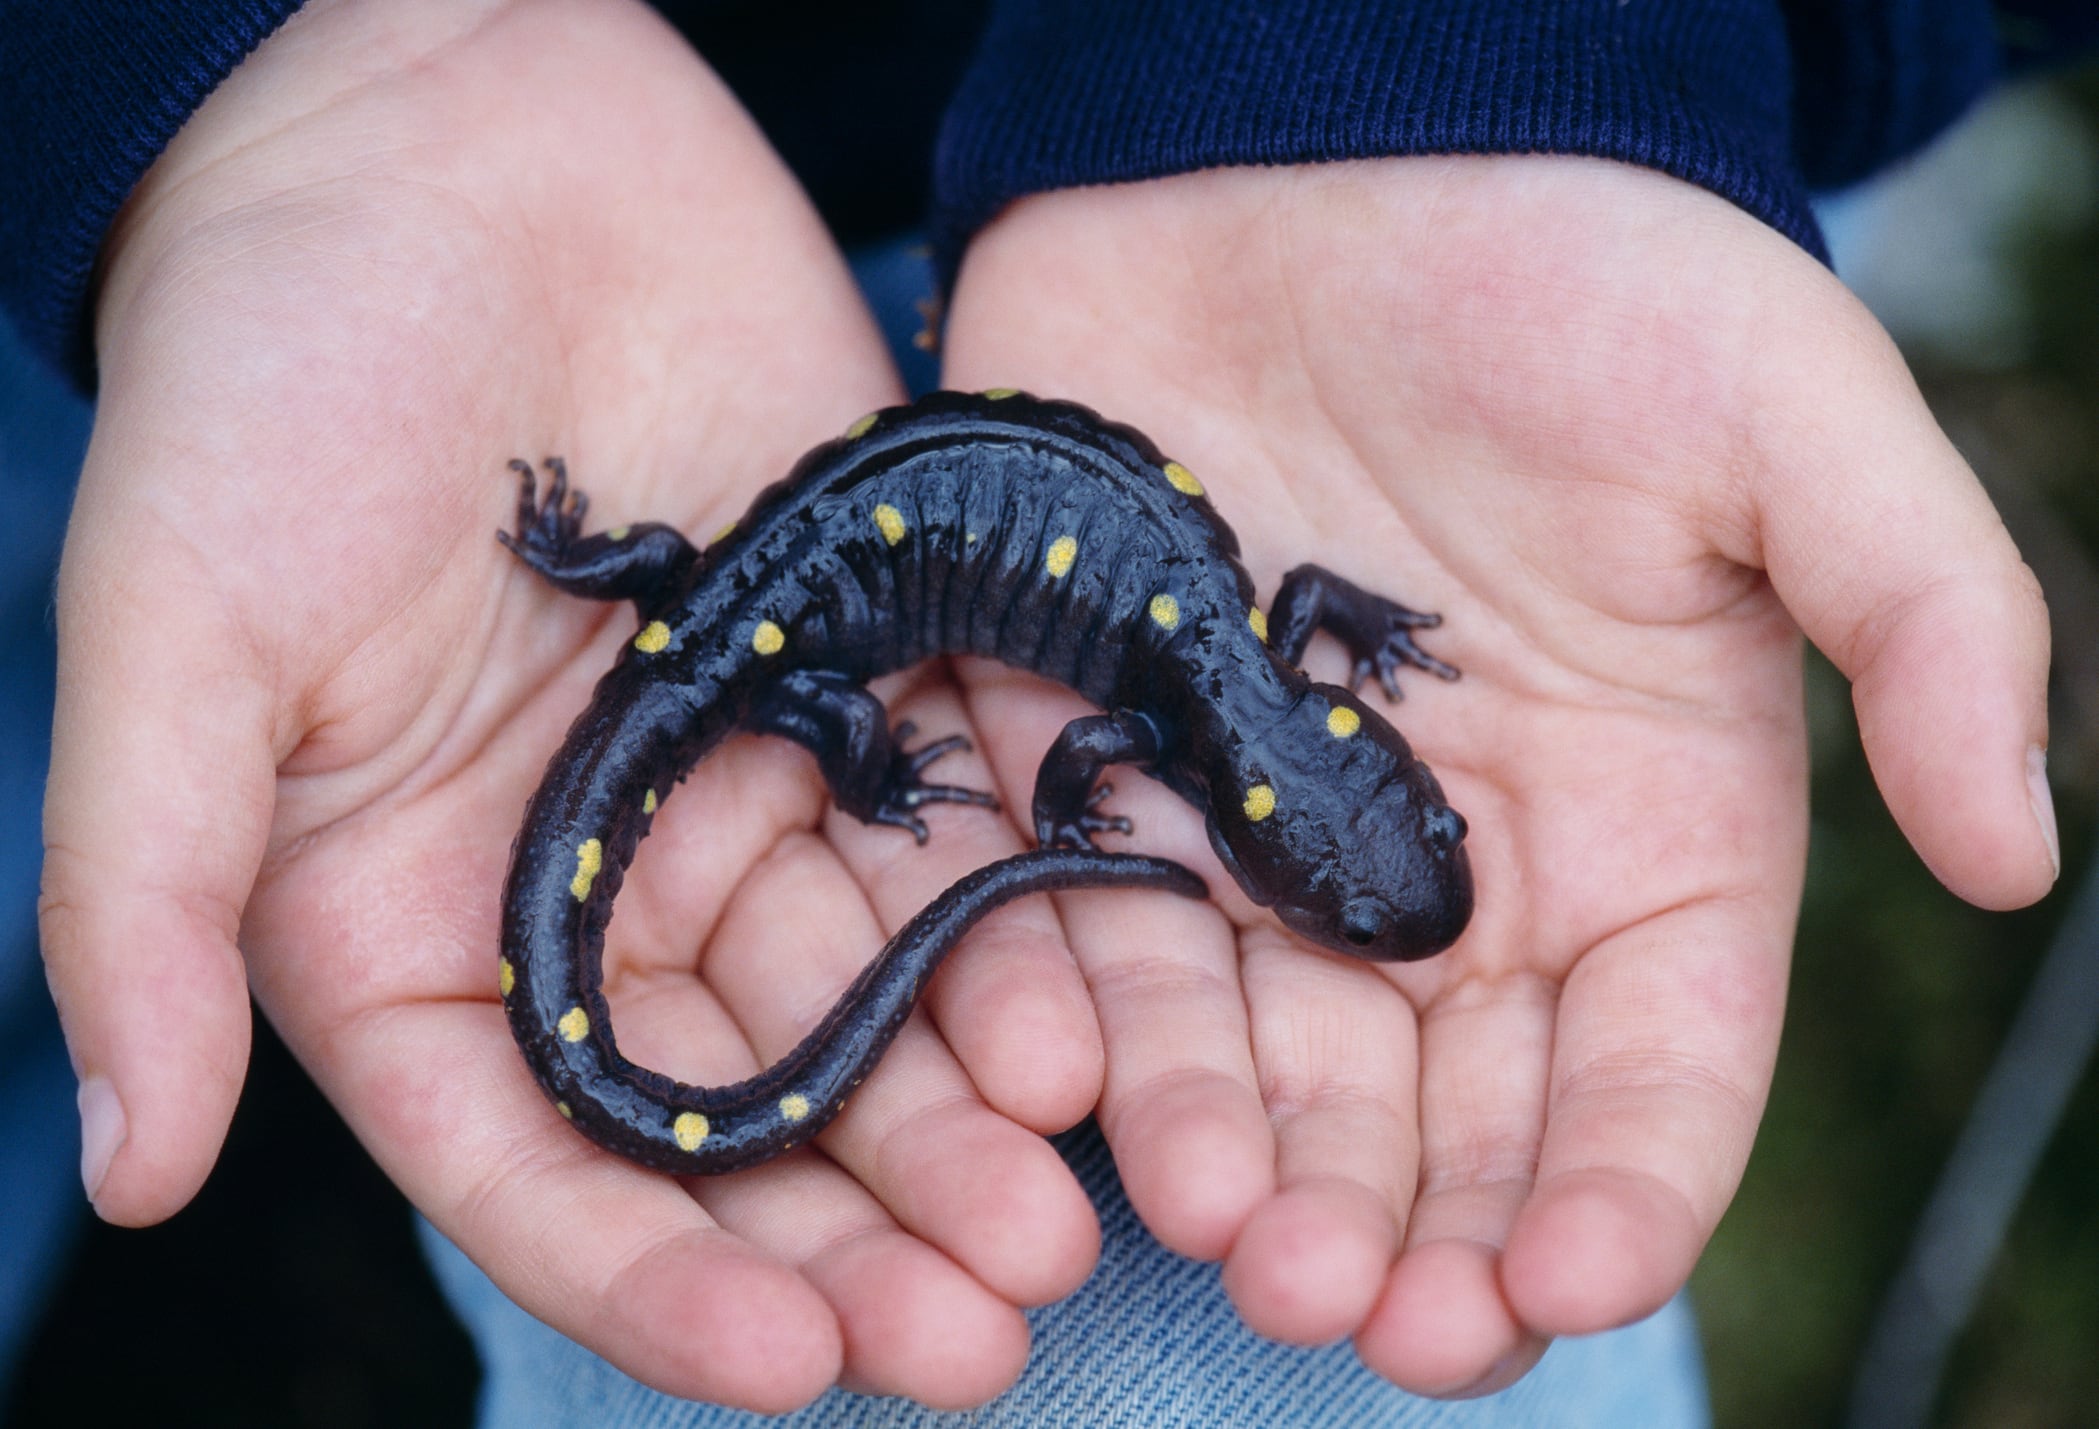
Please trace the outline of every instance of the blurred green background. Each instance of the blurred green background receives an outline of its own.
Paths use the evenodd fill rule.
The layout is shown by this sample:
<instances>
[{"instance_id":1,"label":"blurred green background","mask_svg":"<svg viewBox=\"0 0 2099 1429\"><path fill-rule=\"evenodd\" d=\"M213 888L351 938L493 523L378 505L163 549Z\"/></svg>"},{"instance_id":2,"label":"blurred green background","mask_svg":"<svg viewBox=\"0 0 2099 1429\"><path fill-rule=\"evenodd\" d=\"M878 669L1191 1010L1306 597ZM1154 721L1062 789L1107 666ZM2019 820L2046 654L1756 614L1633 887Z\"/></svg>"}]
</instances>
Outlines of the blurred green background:
<instances>
[{"instance_id":1,"label":"blurred green background","mask_svg":"<svg viewBox=\"0 0 2099 1429\"><path fill-rule=\"evenodd\" d=\"M1988 485L2051 598L2056 636L2051 769L2062 832L2065 886L2034 910L1984 915L1945 894L1918 863L1881 807L1861 756L1843 682L1817 660L1809 684L1815 755L1813 847L1787 1030L1768 1115L1743 1189L1692 1283L1705 1329L1716 1422L1722 1427L1839 1425L1866 1332L2002 1036L2077 885L2092 877L2099 770L2099 71L2007 94L1905 173L1830 211L1840 267L1902 340L1941 419ZM407 1211L266 1032L225 1159L198 1202L169 1225L142 1233L90 1227L4 1409L8 1424L78 1425L81 1384L99 1384L109 1423L331 1426L465 1424L475 1381L469 1349L420 1270ZM2087 1069L1954 1355L1934 1423L1995 1429L2099 1424L2099 1078Z\"/></svg>"}]
</instances>

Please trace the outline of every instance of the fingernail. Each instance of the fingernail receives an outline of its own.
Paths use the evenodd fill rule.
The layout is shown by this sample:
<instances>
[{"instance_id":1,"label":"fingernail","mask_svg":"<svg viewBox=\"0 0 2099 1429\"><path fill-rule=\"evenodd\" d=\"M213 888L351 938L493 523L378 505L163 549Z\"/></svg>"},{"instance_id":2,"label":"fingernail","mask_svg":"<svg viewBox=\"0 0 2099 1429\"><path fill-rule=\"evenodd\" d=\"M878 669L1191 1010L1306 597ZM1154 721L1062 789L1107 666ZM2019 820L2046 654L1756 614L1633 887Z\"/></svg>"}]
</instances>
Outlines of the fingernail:
<instances>
[{"instance_id":1,"label":"fingernail","mask_svg":"<svg viewBox=\"0 0 2099 1429\"><path fill-rule=\"evenodd\" d=\"M84 1078L78 1089L77 1102L81 1123L81 1176L88 1200L94 1201L116 1153L123 1143L127 1131L125 1111L108 1077L97 1075Z\"/></svg>"},{"instance_id":2,"label":"fingernail","mask_svg":"<svg viewBox=\"0 0 2099 1429\"><path fill-rule=\"evenodd\" d=\"M2030 803L2049 852L2055 874L2059 877L2061 869L2058 828L2051 792L2047 781L2045 749L2038 745L2029 747L2027 758L2027 775Z\"/></svg>"},{"instance_id":3,"label":"fingernail","mask_svg":"<svg viewBox=\"0 0 2099 1429\"><path fill-rule=\"evenodd\" d=\"M1455 1399L1479 1398L1497 1393L1513 1384L1525 1375L1541 1356L1544 1348L1549 1342L1526 1337L1524 1341L1498 1359L1488 1371L1449 1397Z\"/></svg>"}]
</instances>

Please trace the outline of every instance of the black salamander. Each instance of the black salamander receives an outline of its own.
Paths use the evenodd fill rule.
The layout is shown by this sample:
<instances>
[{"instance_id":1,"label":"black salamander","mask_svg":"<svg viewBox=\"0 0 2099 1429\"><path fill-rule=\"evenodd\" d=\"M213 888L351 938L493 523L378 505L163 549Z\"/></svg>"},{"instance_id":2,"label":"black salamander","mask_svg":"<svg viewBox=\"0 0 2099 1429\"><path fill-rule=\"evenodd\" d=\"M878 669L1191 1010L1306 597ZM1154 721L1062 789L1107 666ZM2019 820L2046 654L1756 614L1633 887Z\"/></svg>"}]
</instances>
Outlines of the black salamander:
<instances>
[{"instance_id":1,"label":"black salamander","mask_svg":"<svg viewBox=\"0 0 2099 1429\"><path fill-rule=\"evenodd\" d=\"M1094 835L1131 826L1101 808L1106 765L1136 764L1202 809L1218 857L1251 897L1309 940L1361 958L1411 960L1445 948L1463 931L1473 904L1464 823L1402 737L1349 689L1312 682L1295 668L1316 629L1327 629L1351 651L1356 685L1373 674L1394 699L1402 664L1454 679L1458 672L1417 648L1412 632L1438 623L1310 565L1289 572L1265 618L1235 540L1193 475L1138 433L1077 406L1001 390L939 394L867 416L809 454L704 552L656 522L583 537L584 500L555 461L544 502L524 462L514 553L569 594L636 603L642 626L557 751L524 816L504 894L501 996L527 1063L558 1109L594 1140L644 1165L679 1174L725 1172L776 1156L811 1139L876 1064L945 954L987 912L1026 893L1084 887L1145 887L1202 897L1204 884L1178 863L1095 850ZM950 888L895 936L800 1047L754 1078L729 1087L693 1087L632 1064L618 1053L600 984L603 935L624 871L666 794L707 751L738 729L781 735L809 748L843 811L927 837L918 809L933 801L995 806L989 795L923 780L928 764L965 744L958 735L911 750L865 682L933 655L986 654L1067 685L1107 712L1071 721L1041 762L1031 810L1040 848L982 868Z\"/></svg>"}]
</instances>

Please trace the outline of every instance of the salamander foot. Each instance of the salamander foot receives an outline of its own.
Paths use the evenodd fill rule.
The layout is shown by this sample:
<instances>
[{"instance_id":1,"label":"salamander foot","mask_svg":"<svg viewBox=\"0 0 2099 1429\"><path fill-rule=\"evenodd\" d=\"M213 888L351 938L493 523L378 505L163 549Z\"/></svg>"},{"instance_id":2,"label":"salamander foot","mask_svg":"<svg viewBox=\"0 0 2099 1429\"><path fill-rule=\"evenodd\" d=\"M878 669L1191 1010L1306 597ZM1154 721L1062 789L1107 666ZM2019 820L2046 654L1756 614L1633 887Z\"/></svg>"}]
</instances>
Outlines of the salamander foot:
<instances>
[{"instance_id":1,"label":"salamander foot","mask_svg":"<svg viewBox=\"0 0 2099 1429\"><path fill-rule=\"evenodd\" d=\"M544 463L551 480L544 502L538 500L533 465L517 458L507 463L520 477L516 533L498 531L497 540L533 569L551 580L563 572L571 548L580 538L582 522L589 505L587 495L569 488L565 460L551 456Z\"/></svg>"},{"instance_id":2,"label":"salamander foot","mask_svg":"<svg viewBox=\"0 0 2099 1429\"><path fill-rule=\"evenodd\" d=\"M1302 565L1285 574L1268 619L1276 653L1293 666L1300 666L1315 629L1324 629L1342 643L1352 659L1351 690L1375 675L1387 696L1396 701L1404 698L1397 671L1408 665L1447 680L1459 679L1459 670L1421 650L1411 632L1439 627L1441 615L1412 609L1364 589L1317 565Z\"/></svg>"},{"instance_id":3,"label":"salamander foot","mask_svg":"<svg viewBox=\"0 0 2099 1429\"><path fill-rule=\"evenodd\" d=\"M1042 847L1096 850L1093 835L1105 832L1132 833L1132 821L1125 816L1097 813L1098 806L1114 792L1112 783L1103 781L1091 790L1081 811L1074 815L1052 813L1038 809L1036 833Z\"/></svg>"},{"instance_id":4,"label":"salamander foot","mask_svg":"<svg viewBox=\"0 0 2099 1429\"><path fill-rule=\"evenodd\" d=\"M1357 689L1374 674L1386 695L1396 701L1404 698L1397 671L1409 665L1448 681L1459 679L1457 668L1425 652L1415 641L1411 632L1418 629L1433 629L1441 624L1440 614L1418 612L1381 598L1371 597L1385 608L1377 614L1385 621L1382 633L1359 644L1349 640L1352 663L1350 689Z\"/></svg>"},{"instance_id":5,"label":"salamander foot","mask_svg":"<svg viewBox=\"0 0 2099 1429\"><path fill-rule=\"evenodd\" d=\"M960 734L947 737L914 751L906 749L903 743L916 733L916 726L910 720L899 723L892 733L894 751L872 821L908 829L920 845L929 838L929 829L915 811L928 803L958 803L995 810L1000 807L995 795L959 786L923 783L921 776L926 768L944 755L972 748L969 740Z\"/></svg>"}]
</instances>

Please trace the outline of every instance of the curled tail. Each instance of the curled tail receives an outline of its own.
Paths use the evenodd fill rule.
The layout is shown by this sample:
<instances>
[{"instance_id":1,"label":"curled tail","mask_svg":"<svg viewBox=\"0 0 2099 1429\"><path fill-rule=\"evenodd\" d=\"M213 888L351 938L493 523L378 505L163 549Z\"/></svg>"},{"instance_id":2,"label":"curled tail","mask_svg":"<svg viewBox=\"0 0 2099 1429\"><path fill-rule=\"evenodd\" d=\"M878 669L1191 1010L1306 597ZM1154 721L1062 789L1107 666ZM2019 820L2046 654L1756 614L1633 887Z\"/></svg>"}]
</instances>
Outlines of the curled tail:
<instances>
[{"instance_id":1,"label":"curled tail","mask_svg":"<svg viewBox=\"0 0 2099 1429\"><path fill-rule=\"evenodd\" d=\"M598 1143L647 1167L677 1174L713 1174L752 1165L805 1143L835 1116L901 1029L928 978L969 929L1000 905L1033 893L1095 887L1154 888L1200 899L1205 886L1193 872L1168 860L1074 849L1040 849L974 870L939 896L897 933L799 1046L749 1081L721 1087L695 1087L630 1063L617 1049L601 984L604 930L622 877L663 796L714 738L694 729L691 706L613 673L572 730L528 808L505 889L500 987L513 1032L534 1075L565 1117Z\"/></svg>"}]
</instances>

